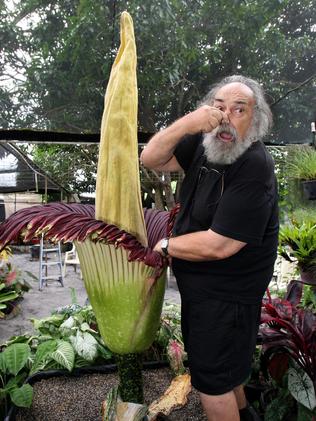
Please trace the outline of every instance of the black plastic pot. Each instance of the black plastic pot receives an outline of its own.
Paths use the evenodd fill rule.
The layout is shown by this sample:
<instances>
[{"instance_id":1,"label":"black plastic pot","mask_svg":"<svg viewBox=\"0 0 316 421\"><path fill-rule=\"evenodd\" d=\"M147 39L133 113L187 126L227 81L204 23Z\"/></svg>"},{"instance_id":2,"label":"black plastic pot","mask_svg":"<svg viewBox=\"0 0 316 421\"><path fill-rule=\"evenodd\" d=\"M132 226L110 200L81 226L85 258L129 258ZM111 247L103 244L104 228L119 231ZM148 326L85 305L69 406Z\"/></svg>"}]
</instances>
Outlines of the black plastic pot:
<instances>
[{"instance_id":1,"label":"black plastic pot","mask_svg":"<svg viewBox=\"0 0 316 421\"><path fill-rule=\"evenodd\" d=\"M39 260L40 246L38 245L34 245L30 246L31 259L32 261L35 260Z\"/></svg>"},{"instance_id":2,"label":"black plastic pot","mask_svg":"<svg viewBox=\"0 0 316 421\"><path fill-rule=\"evenodd\" d=\"M316 285L316 275L314 272L308 271L302 271L301 269L300 274L300 281L305 284L310 285Z\"/></svg>"},{"instance_id":3,"label":"black plastic pot","mask_svg":"<svg viewBox=\"0 0 316 421\"><path fill-rule=\"evenodd\" d=\"M261 384L250 384L252 383L245 385L244 389L247 400L250 404L252 404L257 401L260 401L261 396L263 392L267 389L267 387Z\"/></svg>"},{"instance_id":4,"label":"black plastic pot","mask_svg":"<svg viewBox=\"0 0 316 421\"><path fill-rule=\"evenodd\" d=\"M305 198L309 200L316 200L316 180L312 180L310 181L306 181L302 182L303 190Z\"/></svg>"},{"instance_id":5,"label":"black plastic pot","mask_svg":"<svg viewBox=\"0 0 316 421\"><path fill-rule=\"evenodd\" d=\"M31 376L26 379L25 383L32 385L42 380L49 379L53 377L61 377L65 376L70 377L80 377L86 374L108 374L113 373L117 371L117 364L107 364L109 365L76 368L71 372L64 370L53 370L38 372ZM143 370L159 369L160 368L169 367L169 363L166 361L154 361L152 362L143 362ZM16 417L16 413L18 408L13 404L4 420L5 421L15 421Z\"/></svg>"}]
</instances>

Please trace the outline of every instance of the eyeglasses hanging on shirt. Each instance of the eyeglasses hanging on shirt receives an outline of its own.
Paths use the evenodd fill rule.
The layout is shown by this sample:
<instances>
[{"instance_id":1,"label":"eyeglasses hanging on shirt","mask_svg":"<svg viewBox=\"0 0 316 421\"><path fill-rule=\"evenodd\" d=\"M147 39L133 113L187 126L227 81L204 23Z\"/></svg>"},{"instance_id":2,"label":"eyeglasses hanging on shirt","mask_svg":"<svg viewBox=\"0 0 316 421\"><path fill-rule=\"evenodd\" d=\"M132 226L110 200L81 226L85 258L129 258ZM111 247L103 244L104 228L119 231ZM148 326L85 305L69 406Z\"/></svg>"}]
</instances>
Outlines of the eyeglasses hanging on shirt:
<instances>
[{"instance_id":1,"label":"eyeglasses hanging on shirt","mask_svg":"<svg viewBox=\"0 0 316 421\"><path fill-rule=\"evenodd\" d=\"M214 184L213 189L215 186L215 182L217 185L217 181L221 182L220 183L219 189L215 189L214 193L216 197L214 201L213 202L209 202L209 205L214 205L218 203L223 195L224 191L224 181L225 169L217 170L219 169L213 168L209 168L203 165L204 166L201 166L199 171L196 191L198 190L202 183L204 183L207 178L210 182L212 180ZM205 189L209 186L205 185Z\"/></svg>"}]
</instances>

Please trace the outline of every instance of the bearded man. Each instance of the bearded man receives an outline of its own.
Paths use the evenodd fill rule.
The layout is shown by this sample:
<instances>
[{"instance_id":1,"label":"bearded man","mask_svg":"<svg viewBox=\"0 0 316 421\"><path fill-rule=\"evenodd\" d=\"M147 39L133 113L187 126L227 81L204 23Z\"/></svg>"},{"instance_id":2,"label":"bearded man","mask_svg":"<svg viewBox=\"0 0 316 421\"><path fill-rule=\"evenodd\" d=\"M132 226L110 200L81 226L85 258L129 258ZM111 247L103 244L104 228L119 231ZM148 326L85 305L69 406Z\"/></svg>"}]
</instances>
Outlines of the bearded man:
<instances>
[{"instance_id":1,"label":"bearded man","mask_svg":"<svg viewBox=\"0 0 316 421\"><path fill-rule=\"evenodd\" d=\"M185 175L180 194L180 209L172 237L161 241L156 245L155 250L164 255L172 258L172 266L181 295L182 329L185 346L187 352L192 384L199 392L208 420L217 421L229 421L259 419L247 405L242 385L250 375L252 356L255 348L261 309L261 300L272 276L277 251L278 221L277 189L273 161L261 140L267 133L272 123L272 115L259 83L243 76L232 76L224 79L212 89L201 107L183 117L154 136L142 153L141 160L147 167L160 171L184 171Z\"/></svg>"}]
</instances>

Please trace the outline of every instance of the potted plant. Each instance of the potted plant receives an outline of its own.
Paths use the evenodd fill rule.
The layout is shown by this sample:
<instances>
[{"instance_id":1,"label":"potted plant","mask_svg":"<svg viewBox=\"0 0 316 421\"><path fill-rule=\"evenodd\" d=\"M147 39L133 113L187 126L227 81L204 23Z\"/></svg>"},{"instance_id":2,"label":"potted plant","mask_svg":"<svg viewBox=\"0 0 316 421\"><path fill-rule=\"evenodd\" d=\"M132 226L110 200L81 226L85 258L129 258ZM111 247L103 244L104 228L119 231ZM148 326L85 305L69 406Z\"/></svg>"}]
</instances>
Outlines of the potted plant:
<instances>
[{"instance_id":1,"label":"potted plant","mask_svg":"<svg viewBox=\"0 0 316 421\"><path fill-rule=\"evenodd\" d=\"M291 262L296 260L298 268L300 272L302 282L307 284L316 285L316 223L312 221L306 221L301 224L296 220L294 220L289 224L282 226L280 230L279 241L279 253L287 260Z\"/></svg>"},{"instance_id":2,"label":"potted plant","mask_svg":"<svg viewBox=\"0 0 316 421\"><path fill-rule=\"evenodd\" d=\"M277 298L273 299L268 294L268 299L263 301L260 333L262 340L261 366L266 378L273 379L274 390L269 391L272 399L265 409L265 419L285 419L296 412L297 420L313 420L316 414L316 399L315 395L316 377L315 343L316 337L316 316L311 310L300 307L302 292L302 284L294 281L290 284L287 294L284 299Z\"/></svg>"},{"instance_id":3,"label":"potted plant","mask_svg":"<svg viewBox=\"0 0 316 421\"><path fill-rule=\"evenodd\" d=\"M288 163L289 173L292 179L301 181L305 198L309 200L316 200L316 149L312 147L308 146L300 146L292 149L293 152L291 158L289 165Z\"/></svg>"},{"instance_id":4,"label":"potted plant","mask_svg":"<svg viewBox=\"0 0 316 421\"><path fill-rule=\"evenodd\" d=\"M4 262L2 259L0 267L0 319L3 319L9 316L16 315L18 311L18 303L22 300L24 292L27 292L31 287L28 282L24 279L18 271L17 272L10 262Z\"/></svg>"}]
</instances>

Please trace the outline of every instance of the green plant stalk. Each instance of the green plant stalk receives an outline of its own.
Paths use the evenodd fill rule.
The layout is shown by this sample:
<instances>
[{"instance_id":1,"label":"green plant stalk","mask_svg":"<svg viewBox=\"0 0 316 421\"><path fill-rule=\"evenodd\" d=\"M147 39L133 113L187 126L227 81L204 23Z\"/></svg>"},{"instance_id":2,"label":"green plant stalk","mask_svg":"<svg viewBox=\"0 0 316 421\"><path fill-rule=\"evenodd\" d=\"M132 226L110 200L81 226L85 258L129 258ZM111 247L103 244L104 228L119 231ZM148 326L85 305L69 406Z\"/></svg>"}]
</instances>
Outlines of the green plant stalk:
<instances>
[{"instance_id":1,"label":"green plant stalk","mask_svg":"<svg viewBox=\"0 0 316 421\"><path fill-rule=\"evenodd\" d=\"M147 349L153 341L159 326L165 288L166 270L161 274L159 278L155 281L155 269L140 262L128 262L128 251L121 248L116 248L112 245L101 243L95 243L87 239L83 243L75 242L81 264L82 273L90 302L93 308L101 335L107 347L113 352L119 354L141 353Z\"/></svg>"},{"instance_id":2,"label":"green plant stalk","mask_svg":"<svg viewBox=\"0 0 316 421\"><path fill-rule=\"evenodd\" d=\"M144 401L143 390L142 371L141 373L142 368L141 355L133 353L131 354L126 354L122 355L118 354L115 355L115 359L118 367L118 372L120 380L119 390L119 394L123 402L132 402L142 404Z\"/></svg>"}]
</instances>

